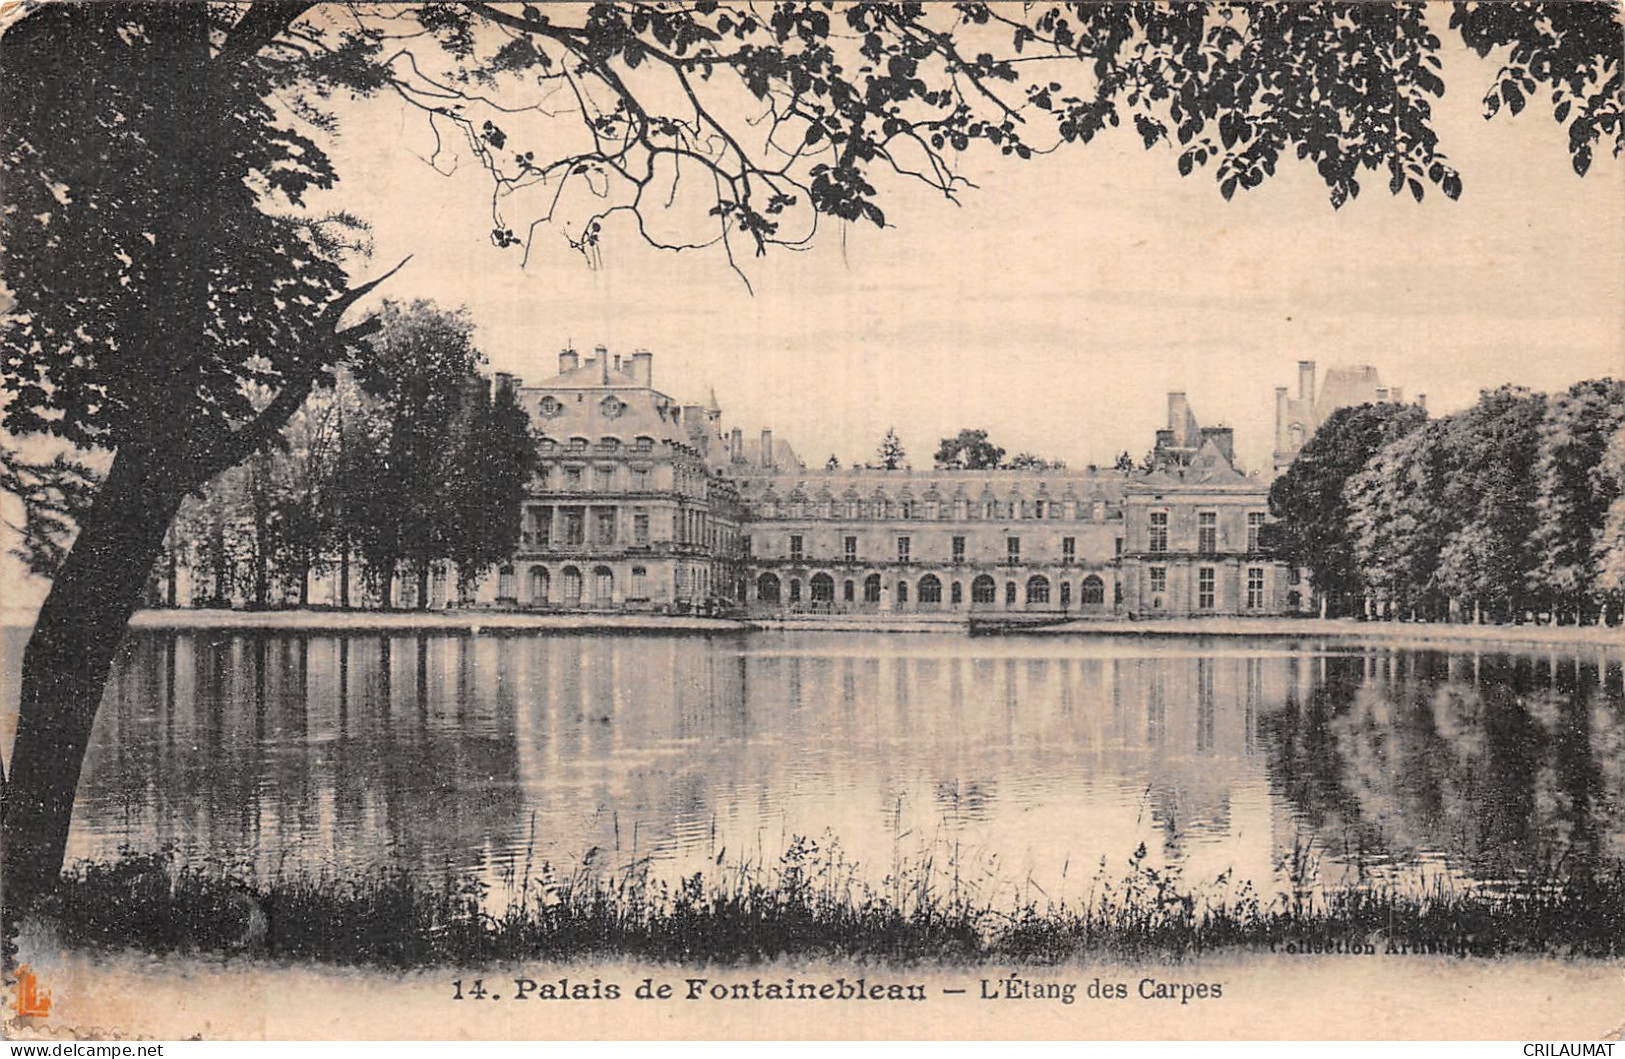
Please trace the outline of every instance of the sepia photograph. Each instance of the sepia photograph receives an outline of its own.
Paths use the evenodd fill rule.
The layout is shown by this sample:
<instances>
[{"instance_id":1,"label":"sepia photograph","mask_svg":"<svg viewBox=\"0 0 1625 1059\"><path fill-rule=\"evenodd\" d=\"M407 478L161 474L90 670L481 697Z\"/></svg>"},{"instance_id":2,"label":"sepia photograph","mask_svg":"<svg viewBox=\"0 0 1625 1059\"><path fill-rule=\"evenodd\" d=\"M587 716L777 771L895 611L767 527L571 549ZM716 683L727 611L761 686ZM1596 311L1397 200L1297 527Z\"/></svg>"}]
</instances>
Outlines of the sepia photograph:
<instances>
[{"instance_id":1,"label":"sepia photograph","mask_svg":"<svg viewBox=\"0 0 1625 1059\"><path fill-rule=\"evenodd\" d=\"M1170 0L1051 3L4 0L0 28L0 1025L10 1041L1073 1040L1540 1040L1541 1056L1608 1056L1625 1027L1625 16L1619 0Z\"/></svg>"}]
</instances>

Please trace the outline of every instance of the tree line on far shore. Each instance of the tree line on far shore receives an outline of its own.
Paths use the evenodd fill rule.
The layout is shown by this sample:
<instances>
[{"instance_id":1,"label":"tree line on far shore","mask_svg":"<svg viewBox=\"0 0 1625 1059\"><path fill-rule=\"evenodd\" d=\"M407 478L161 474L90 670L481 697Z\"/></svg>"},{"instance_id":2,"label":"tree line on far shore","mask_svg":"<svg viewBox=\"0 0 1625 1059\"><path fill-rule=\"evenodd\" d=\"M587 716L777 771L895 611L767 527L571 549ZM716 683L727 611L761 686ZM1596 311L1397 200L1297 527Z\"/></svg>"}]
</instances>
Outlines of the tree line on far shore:
<instances>
[{"instance_id":1,"label":"tree line on far shore","mask_svg":"<svg viewBox=\"0 0 1625 1059\"><path fill-rule=\"evenodd\" d=\"M511 556L518 543L520 506L537 461L528 418L511 391L489 383L466 315L417 302L385 302L366 371L339 369L332 387L313 394L284 430L285 443L226 471L181 505L156 572L156 599L168 602L177 568L189 569L192 597L175 601L205 606L308 604L312 577L334 575L338 605L390 605L397 600L396 581L403 575L416 579L415 605L426 606L431 572L437 562L455 563L459 596L493 566ZM350 598L354 582L364 598Z\"/></svg>"},{"instance_id":2,"label":"tree line on far shore","mask_svg":"<svg viewBox=\"0 0 1625 1059\"><path fill-rule=\"evenodd\" d=\"M1474 407L1433 420L1418 406L1384 403L1338 409L1310 438L1287 471L1272 485L1267 543L1280 559L1309 571L1323 614L1407 620L1584 623L1625 619L1625 382L1605 379L1584 381L1551 396L1508 385L1483 392Z\"/></svg>"}]
</instances>

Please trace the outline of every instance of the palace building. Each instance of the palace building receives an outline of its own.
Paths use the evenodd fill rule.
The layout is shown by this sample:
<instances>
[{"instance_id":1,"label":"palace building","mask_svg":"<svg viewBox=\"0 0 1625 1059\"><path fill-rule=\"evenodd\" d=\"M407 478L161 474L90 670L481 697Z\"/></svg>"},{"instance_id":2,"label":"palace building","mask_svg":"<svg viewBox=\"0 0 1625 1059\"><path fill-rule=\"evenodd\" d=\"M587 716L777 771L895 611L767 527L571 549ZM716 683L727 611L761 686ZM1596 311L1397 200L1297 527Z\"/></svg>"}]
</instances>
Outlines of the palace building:
<instances>
[{"instance_id":1,"label":"palace building","mask_svg":"<svg viewBox=\"0 0 1625 1059\"><path fill-rule=\"evenodd\" d=\"M1168 427L1158 431L1150 472L1089 469L1081 471L810 469L769 429L749 438L737 427L725 429L714 394L706 405L682 404L654 387L648 351L621 356L599 347L587 355L562 351L556 375L529 386L507 377L533 420L543 463L524 508L520 551L479 591L478 601L502 606L670 611L737 607L754 614L839 614L991 611L1130 616L1279 613L1297 607L1287 570L1262 556L1257 538L1267 512L1267 483L1236 469L1230 428L1200 426L1184 394L1169 394Z\"/></svg>"},{"instance_id":2,"label":"palace building","mask_svg":"<svg viewBox=\"0 0 1625 1059\"><path fill-rule=\"evenodd\" d=\"M720 415L713 399L710 407L682 405L653 387L651 353L643 351L613 356L601 345L585 357L570 349L559 354L559 373L532 387L501 377L498 385L512 385L533 422L542 461L523 509L520 551L499 573L494 602L536 607L643 609L687 608L715 600L737 600L743 583L741 526L745 513L735 481L712 470L710 449Z\"/></svg>"}]
</instances>

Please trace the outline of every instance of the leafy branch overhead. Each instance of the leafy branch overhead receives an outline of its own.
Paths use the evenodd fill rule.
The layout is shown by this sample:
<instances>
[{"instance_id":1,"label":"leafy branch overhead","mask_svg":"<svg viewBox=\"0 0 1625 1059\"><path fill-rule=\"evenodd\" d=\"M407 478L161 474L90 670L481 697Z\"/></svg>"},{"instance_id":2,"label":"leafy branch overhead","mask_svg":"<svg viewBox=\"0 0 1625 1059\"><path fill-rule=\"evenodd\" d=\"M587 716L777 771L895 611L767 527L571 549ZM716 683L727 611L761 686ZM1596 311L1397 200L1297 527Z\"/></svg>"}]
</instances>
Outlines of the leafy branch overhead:
<instances>
[{"instance_id":1,"label":"leafy branch overhead","mask_svg":"<svg viewBox=\"0 0 1625 1059\"><path fill-rule=\"evenodd\" d=\"M443 130L459 132L493 179L493 240L500 246L528 246L538 224L565 221L571 245L596 258L608 223L619 215L651 244L675 250L721 245L732 260L736 241L760 255L770 246L803 247L814 237L820 216L887 225L880 187L889 179L919 180L952 200L969 185L956 156L977 146L1021 159L1090 141L1108 127L1132 127L1147 147L1170 146L1180 175L1207 168L1225 199L1263 183L1286 157L1313 164L1339 207L1372 178L1421 200L1430 184L1455 199L1463 184L1431 125L1433 101L1444 94L1439 17L1423 3L942 5L794 4L740 6L702 3L653 5L596 4L579 17L570 9L485 3L421 5L412 16L438 49L389 36L384 63L398 93L427 112L439 147ZM1458 4L1449 21L1480 52L1514 44L1500 88L1520 110L1524 93L1551 87L1556 121L1568 124L1575 167L1582 174L1599 139L1621 151L1618 7L1598 4ZM684 172L700 183L705 225L684 224ZM587 135L567 136L535 120L568 117ZM541 191L532 217L512 219L529 188ZM574 212L577 188L594 204Z\"/></svg>"}]
</instances>

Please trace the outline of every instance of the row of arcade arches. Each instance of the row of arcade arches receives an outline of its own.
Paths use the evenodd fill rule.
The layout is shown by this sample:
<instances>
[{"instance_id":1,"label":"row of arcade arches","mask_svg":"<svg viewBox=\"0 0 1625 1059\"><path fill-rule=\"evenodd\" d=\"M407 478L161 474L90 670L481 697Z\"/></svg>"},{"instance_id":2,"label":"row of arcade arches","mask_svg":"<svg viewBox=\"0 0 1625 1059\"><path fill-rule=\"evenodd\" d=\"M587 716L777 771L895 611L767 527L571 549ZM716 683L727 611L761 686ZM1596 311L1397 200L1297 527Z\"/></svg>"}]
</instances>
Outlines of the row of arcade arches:
<instances>
[{"instance_id":1,"label":"row of arcade arches","mask_svg":"<svg viewBox=\"0 0 1625 1059\"><path fill-rule=\"evenodd\" d=\"M616 575L610 567L602 565L584 569L569 564L558 571L556 590L552 573L547 566L537 565L530 567L524 600L533 605L557 603L567 606L607 606L616 602ZM630 570L630 583L624 586L626 599L647 598L647 572L644 567L636 566ZM517 596L516 587L508 583L501 594L511 597ZM502 575L505 582L511 579L511 568L504 568Z\"/></svg>"},{"instance_id":2,"label":"row of arcade arches","mask_svg":"<svg viewBox=\"0 0 1625 1059\"><path fill-rule=\"evenodd\" d=\"M832 605L837 603L874 606L881 602L884 581L879 573L871 573L860 581L849 578L839 582L829 573L816 573L804 583L798 576L785 580L769 570L756 577L754 595L756 602L767 605L811 603ZM1030 575L1023 585L1014 580L1005 581L1002 595L1005 607L1022 605L1096 608L1106 606L1106 584L1099 576L1090 574L1078 585L1076 602L1073 598L1073 583L1062 580L1057 590L1045 575ZM893 586L893 604L898 607L913 606L925 608L965 606L966 585L957 579L946 586L939 576L927 573L916 582L900 578ZM998 607L1001 595L998 581L984 573L973 578L969 585L970 606Z\"/></svg>"}]
</instances>

